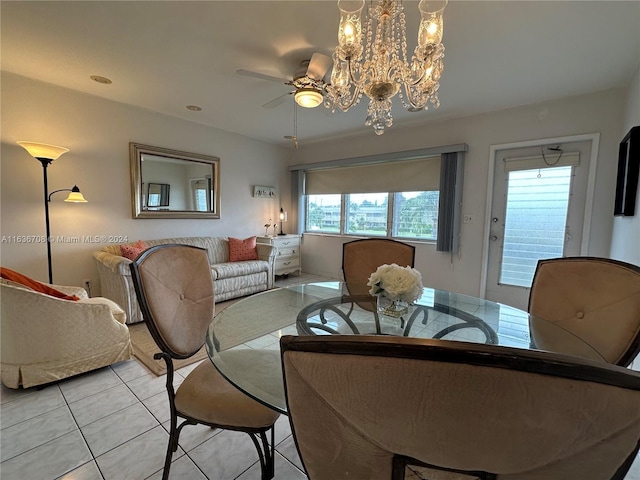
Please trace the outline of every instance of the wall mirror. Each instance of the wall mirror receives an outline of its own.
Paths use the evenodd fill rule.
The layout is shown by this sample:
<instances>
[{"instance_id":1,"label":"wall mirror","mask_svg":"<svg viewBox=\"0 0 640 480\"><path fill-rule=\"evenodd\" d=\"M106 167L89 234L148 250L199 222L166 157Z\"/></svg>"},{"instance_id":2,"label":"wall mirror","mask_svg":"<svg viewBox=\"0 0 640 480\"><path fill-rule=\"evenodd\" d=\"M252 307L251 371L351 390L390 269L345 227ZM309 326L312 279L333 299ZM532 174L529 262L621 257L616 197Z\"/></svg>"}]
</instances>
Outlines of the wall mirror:
<instances>
[{"instance_id":1,"label":"wall mirror","mask_svg":"<svg viewBox=\"0 0 640 480\"><path fill-rule=\"evenodd\" d=\"M130 143L133 218L220 218L220 194L219 157L210 156L133 143Z\"/></svg>"}]
</instances>

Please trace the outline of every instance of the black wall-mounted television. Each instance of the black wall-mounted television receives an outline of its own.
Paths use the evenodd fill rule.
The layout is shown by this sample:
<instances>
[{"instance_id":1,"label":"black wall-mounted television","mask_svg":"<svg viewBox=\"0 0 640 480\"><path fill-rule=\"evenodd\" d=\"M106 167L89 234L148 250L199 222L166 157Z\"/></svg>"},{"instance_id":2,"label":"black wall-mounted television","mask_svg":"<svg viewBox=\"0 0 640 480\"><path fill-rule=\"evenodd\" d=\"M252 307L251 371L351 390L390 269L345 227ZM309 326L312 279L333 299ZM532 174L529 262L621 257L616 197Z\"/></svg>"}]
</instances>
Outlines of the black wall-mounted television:
<instances>
[{"instance_id":1,"label":"black wall-mounted television","mask_svg":"<svg viewBox=\"0 0 640 480\"><path fill-rule=\"evenodd\" d=\"M616 190L614 211L614 215L619 216L633 216L635 213L636 201L640 171L640 126L634 126L627 134L620 143L619 150Z\"/></svg>"}]
</instances>

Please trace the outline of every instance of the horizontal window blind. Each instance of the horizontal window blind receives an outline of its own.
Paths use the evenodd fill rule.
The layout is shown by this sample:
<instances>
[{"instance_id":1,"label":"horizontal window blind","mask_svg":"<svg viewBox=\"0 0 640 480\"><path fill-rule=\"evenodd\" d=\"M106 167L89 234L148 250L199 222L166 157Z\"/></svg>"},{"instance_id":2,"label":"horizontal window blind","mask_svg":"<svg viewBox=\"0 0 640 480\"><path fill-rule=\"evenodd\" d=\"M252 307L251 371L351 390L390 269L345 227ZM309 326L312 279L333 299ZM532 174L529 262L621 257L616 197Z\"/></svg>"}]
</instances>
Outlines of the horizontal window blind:
<instances>
[{"instance_id":1,"label":"horizontal window blind","mask_svg":"<svg viewBox=\"0 0 640 480\"><path fill-rule=\"evenodd\" d=\"M572 167L565 166L545 169L541 173L538 168L510 172L508 176L505 228L500 278L498 283L530 288L537 263L540 259L559 257L563 255L565 242L567 214L570 196L572 172Z\"/></svg>"},{"instance_id":2,"label":"horizontal window blind","mask_svg":"<svg viewBox=\"0 0 640 480\"><path fill-rule=\"evenodd\" d=\"M440 156L415 160L384 163L312 170L306 172L305 187L305 193L313 195L324 194L371 193L384 192L437 191L440 187Z\"/></svg>"},{"instance_id":3,"label":"horizontal window blind","mask_svg":"<svg viewBox=\"0 0 640 480\"><path fill-rule=\"evenodd\" d=\"M579 152L563 152L562 154L553 152L545 155L509 158L505 158L504 161L505 172L519 171L526 170L558 167L571 166L578 166L580 163L579 156Z\"/></svg>"}]
</instances>

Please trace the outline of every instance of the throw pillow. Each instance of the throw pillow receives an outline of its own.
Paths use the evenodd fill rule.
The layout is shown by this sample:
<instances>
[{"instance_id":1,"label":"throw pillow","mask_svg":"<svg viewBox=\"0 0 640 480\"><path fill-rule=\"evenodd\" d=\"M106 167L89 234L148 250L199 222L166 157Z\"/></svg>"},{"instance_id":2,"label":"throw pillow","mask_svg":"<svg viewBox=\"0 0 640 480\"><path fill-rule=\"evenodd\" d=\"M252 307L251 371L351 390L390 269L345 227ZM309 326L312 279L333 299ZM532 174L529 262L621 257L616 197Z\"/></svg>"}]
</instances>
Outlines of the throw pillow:
<instances>
[{"instance_id":1,"label":"throw pillow","mask_svg":"<svg viewBox=\"0 0 640 480\"><path fill-rule=\"evenodd\" d=\"M46 284L44 284L24 275L4 267L0 267L0 277L7 280L15 282L31 289L37 292L46 294L48 295L66 300L77 301L81 299L75 295L69 295Z\"/></svg>"},{"instance_id":2,"label":"throw pillow","mask_svg":"<svg viewBox=\"0 0 640 480\"><path fill-rule=\"evenodd\" d=\"M147 244L143 240L138 240L135 244L131 245L126 244L120 245L120 249L123 256L128 259L133 261L144 251L149 248Z\"/></svg>"},{"instance_id":3,"label":"throw pillow","mask_svg":"<svg viewBox=\"0 0 640 480\"><path fill-rule=\"evenodd\" d=\"M229 254L231 262L251 260L256 260L258 257L256 247L256 235L243 240L231 237L228 239L229 243Z\"/></svg>"}]
</instances>

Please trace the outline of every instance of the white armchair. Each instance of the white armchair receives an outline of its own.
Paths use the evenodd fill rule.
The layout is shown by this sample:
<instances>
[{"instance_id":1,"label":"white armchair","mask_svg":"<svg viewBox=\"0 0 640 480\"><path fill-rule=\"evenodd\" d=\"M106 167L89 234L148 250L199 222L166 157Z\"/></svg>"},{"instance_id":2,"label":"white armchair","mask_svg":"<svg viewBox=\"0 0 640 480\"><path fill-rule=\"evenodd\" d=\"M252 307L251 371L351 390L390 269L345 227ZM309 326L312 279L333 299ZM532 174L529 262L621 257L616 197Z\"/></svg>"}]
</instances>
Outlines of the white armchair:
<instances>
[{"instance_id":1,"label":"white armchair","mask_svg":"<svg viewBox=\"0 0 640 480\"><path fill-rule=\"evenodd\" d=\"M80 301L68 301L41 293L7 280L0 280L1 327L0 378L3 384L10 388L29 387L52 382L131 358L131 346L128 328L125 324L126 314L116 303L102 297L88 298L85 290L78 287L53 286L58 290L78 296Z\"/></svg>"}]
</instances>

